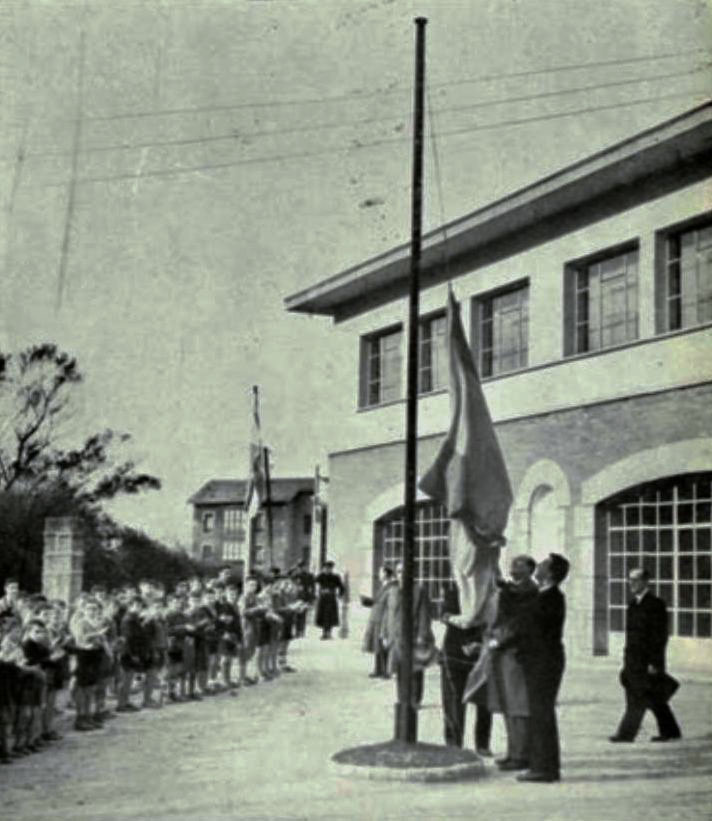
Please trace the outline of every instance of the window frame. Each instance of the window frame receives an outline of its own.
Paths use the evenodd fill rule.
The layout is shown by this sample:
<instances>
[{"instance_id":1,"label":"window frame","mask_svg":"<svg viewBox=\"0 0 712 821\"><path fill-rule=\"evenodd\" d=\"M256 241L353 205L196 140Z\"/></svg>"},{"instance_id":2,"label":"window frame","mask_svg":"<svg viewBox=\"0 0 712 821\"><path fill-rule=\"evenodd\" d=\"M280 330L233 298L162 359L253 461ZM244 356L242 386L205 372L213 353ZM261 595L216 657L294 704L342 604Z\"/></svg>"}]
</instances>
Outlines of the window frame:
<instances>
[{"instance_id":1,"label":"window frame","mask_svg":"<svg viewBox=\"0 0 712 821\"><path fill-rule=\"evenodd\" d=\"M563 286L564 358L586 355L593 355L618 347L629 345L640 339L640 275L641 245L639 236L624 241L578 258L565 262L563 268ZM604 345L602 339L603 323L599 322L599 345L593 349L590 344L590 332L586 349L579 349L579 326L590 325L590 295L587 305L587 318L585 322L578 321L579 307L578 295L586 290L590 294L590 268L609 260L628 255L634 251L637 255L634 314L629 313L628 297L629 287L627 275L627 262L625 288L626 295L625 340ZM580 275L585 271L588 276L588 284L586 289L579 287ZM634 322L634 336L629 336L629 325ZM598 314L602 321L603 312L599 303Z\"/></svg>"},{"instance_id":2,"label":"window frame","mask_svg":"<svg viewBox=\"0 0 712 821\"><path fill-rule=\"evenodd\" d=\"M203 511L201 515L201 523L202 533L210 533L214 532L216 525L216 515L215 511Z\"/></svg>"},{"instance_id":3,"label":"window frame","mask_svg":"<svg viewBox=\"0 0 712 821\"><path fill-rule=\"evenodd\" d=\"M404 388L403 369L404 361L403 350L404 330L403 323L399 322L367 334L360 336L358 409L369 409L389 404L394 401L401 401L404 396ZM380 386L383 378L379 378L379 394L378 401L370 402L371 385L372 381L370 377L371 353L371 346L377 341L397 333L401 335L399 346L400 350L399 365L399 396L394 399L384 400ZM382 353L379 358L382 360Z\"/></svg>"},{"instance_id":4,"label":"window frame","mask_svg":"<svg viewBox=\"0 0 712 821\"><path fill-rule=\"evenodd\" d=\"M447 354L447 312L443 309L439 309L420 316L418 326L418 395L423 396L443 390L448 387L449 373ZM444 345L444 353L442 365L442 383L433 384L427 389L423 388L423 375L426 370L423 365L424 361L423 350L424 343L423 330L426 326L432 327L432 323L441 319L445 322L443 331ZM431 371L431 381L433 369L433 360L431 355L431 360L427 370ZM433 348L433 337L432 332L429 341L431 352Z\"/></svg>"},{"instance_id":5,"label":"window frame","mask_svg":"<svg viewBox=\"0 0 712 821\"><path fill-rule=\"evenodd\" d=\"M709 324L711 320L699 320L694 324L682 325L682 311L680 315L680 324L676 327L672 327L670 320L669 270L670 266L669 251L671 239L712 226L712 211L707 211L680 222L669 225L655 232L655 331L656 335L682 332L702 327ZM678 298L682 302L682 284L681 283ZM696 304L699 304L699 288L698 299Z\"/></svg>"},{"instance_id":6,"label":"window frame","mask_svg":"<svg viewBox=\"0 0 712 821\"><path fill-rule=\"evenodd\" d=\"M471 317L470 321L471 339L471 347L476 359L478 371L483 380L508 375L529 368L529 338L530 296L531 290L529 277L523 277L496 288L471 297ZM518 352L520 363L517 367L505 370L494 371L494 353L489 374L484 361L485 348L483 338L483 314L486 303L490 303L494 300L515 292L526 292L526 322L522 323L521 300L519 305L520 311L519 329L520 345ZM522 324L526 323L526 335L522 334ZM494 352L494 335L493 336L493 346L486 350Z\"/></svg>"}]
</instances>

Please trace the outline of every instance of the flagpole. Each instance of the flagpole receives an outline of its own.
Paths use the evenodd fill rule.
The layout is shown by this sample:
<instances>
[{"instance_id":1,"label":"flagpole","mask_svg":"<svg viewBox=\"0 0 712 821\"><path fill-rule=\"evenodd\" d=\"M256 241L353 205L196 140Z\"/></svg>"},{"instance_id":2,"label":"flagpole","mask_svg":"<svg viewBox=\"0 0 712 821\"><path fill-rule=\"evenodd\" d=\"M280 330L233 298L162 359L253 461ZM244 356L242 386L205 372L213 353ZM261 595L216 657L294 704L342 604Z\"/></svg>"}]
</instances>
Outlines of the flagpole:
<instances>
[{"instance_id":1,"label":"flagpole","mask_svg":"<svg viewBox=\"0 0 712 821\"><path fill-rule=\"evenodd\" d=\"M274 564L273 547L273 524L271 498L271 486L269 462L269 447L263 447L263 458L265 481L265 508L267 523L268 549L269 561L270 570Z\"/></svg>"},{"instance_id":2,"label":"flagpole","mask_svg":"<svg viewBox=\"0 0 712 821\"><path fill-rule=\"evenodd\" d=\"M415 18L416 35L412 185L411 234L411 260L409 304L407 381L404 537L401 601L401 633L400 662L398 672L398 701L395 707L395 739L402 742L413 743L417 741L417 713L414 706L413 667L413 619L416 485L417 479L417 428L419 313L419 282L422 228L423 142L425 52L425 34L426 18Z\"/></svg>"}]
</instances>

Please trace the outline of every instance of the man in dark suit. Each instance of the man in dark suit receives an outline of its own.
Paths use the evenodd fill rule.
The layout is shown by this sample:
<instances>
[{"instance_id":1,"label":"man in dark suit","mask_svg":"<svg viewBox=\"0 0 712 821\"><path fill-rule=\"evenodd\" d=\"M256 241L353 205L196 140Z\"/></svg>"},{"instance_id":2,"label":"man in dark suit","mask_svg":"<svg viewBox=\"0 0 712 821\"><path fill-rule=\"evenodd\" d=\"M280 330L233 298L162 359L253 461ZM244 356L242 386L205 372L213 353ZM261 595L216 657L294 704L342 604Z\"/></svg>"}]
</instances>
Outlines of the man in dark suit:
<instances>
[{"instance_id":1,"label":"man in dark suit","mask_svg":"<svg viewBox=\"0 0 712 821\"><path fill-rule=\"evenodd\" d=\"M552 553L536 567L535 577L540 586L538 594L522 615L519 647L529 703L529 770L517 777L519 781L546 783L560 781L560 748L555 705L565 666L565 657L562 639L566 610L565 596L558 587L568 575L569 563L562 555Z\"/></svg>"},{"instance_id":2,"label":"man in dark suit","mask_svg":"<svg viewBox=\"0 0 712 821\"><path fill-rule=\"evenodd\" d=\"M441 659L441 695L444 720L444 736L446 745L463 747L466 706L462 700L468 676L479 656L483 637L483 628L479 626L462 629L449 622L449 617L460 614L459 596L456 584L452 582L445 592L442 611L442 621L447 625L444 637ZM475 745L478 754L482 756L492 756L489 748L492 723L492 715L484 704L476 704Z\"/></svg>"},{"instance_id":3,"label":"man in dark suit","mask_svg":"<svg viewBox=\"0 0 712 821\"><path fill-rule=\"evenodd\" d=\"M646 569L634 569L629 575L629 583L633 596L627 608L626 625L626 641L624 653L624 665L621 675L621 682L625 690L626 708L616 734L610 737L611 742L633 742L638 732L646 709L651 709L657 721L659 734L651 740L663 742L682 738L680 728L662 690L665 676L665 651L668 638L667 612L665 602L653 594L649 588L650 575Z\"/></svg>"}]
</instances>

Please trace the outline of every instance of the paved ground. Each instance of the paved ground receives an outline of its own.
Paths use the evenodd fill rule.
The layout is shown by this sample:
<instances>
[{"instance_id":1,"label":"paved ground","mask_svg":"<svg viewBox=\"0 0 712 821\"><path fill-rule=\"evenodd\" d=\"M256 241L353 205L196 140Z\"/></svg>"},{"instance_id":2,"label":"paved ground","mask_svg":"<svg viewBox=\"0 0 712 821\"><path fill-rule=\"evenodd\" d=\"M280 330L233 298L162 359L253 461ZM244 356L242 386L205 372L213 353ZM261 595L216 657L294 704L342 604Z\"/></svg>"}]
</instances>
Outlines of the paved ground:
<instances>
[{"instance_id":1,"label":"paved ground","mask_svg":"<svg viewBox=\"0 0 712 821\"><path fill-rule=\"evenodd\" d=\"M686 737L680 744L656 745L647 741L654 728L648 719L637 744L613 747L606 740L618 720L622 701L613 666L570 669L561 697L560 718L563 741L564 781L557 785L524 785L488 766L487 776L477 782L443 785L385 783L351 780L331 773L325 765L332 753L344 747L387 739L391 734L393 691L391 683L366 679L370 658L358 652L358 638L319 643L313 636L294 645L293 662L301 672L242 692L236 699L222 695L199 704L178 705L116 719L104 729L87 735L69 732L63 741L48 751L0 769L0 816L14 821L60 819L99 821L106 819L304 819L472 818L480 814L490 821L522 820L613 821L710 819L712 801L712 686L702 681L684 681L674 705ZM438 671L428 674L424 709L420 712L420 738L424 741L441 741ZM502 752L502 723L495 720L494 752Z\"/></svg>"}]
</instances>

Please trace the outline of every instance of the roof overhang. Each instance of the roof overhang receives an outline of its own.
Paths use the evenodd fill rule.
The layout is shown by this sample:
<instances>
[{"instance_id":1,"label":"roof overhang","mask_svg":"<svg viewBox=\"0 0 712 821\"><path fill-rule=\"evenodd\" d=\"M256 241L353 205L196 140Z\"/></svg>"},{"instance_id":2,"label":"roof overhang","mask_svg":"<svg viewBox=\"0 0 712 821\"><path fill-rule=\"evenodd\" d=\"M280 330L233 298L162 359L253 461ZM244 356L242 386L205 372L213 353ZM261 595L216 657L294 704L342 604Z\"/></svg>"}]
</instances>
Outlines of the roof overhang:
<instances>
[{"instance_id":1,"label":"roof overhang","mask_svg":"<svg viewBox=\"0 0 712 821\"><path fill-rule=\"evenodd\" d=\"M425 235L423 239L421 265L421 287L426 288L507 257L710 176L712 169L712 100L702 105L576 163ZM285 305L287 311L331 316L340 321L401 297L407 293L410 270L410 244L403 244L286 298ZM442 264L447 250L448 268Z\"/></svg>"}]
</instances>

